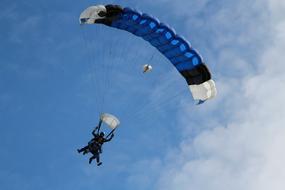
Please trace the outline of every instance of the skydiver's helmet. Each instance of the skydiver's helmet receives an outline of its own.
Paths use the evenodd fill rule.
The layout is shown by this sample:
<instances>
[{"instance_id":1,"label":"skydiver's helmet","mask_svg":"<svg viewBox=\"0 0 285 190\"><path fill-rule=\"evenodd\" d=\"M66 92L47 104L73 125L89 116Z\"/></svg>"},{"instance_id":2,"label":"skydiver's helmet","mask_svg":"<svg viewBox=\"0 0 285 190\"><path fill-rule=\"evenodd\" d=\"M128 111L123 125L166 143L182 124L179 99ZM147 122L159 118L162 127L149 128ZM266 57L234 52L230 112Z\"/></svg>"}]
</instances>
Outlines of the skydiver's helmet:
<instances>
[{"instance_id":1,"label":"skydiver's helmet","mask_svg":"<svg viewBox=\"0 0 285 190\"><path fill-rule=\"evenodd\" d=\"M100 132L100 137L104 137L105 135L105 133L104 132Z\"/></svg>"}]
</instances>

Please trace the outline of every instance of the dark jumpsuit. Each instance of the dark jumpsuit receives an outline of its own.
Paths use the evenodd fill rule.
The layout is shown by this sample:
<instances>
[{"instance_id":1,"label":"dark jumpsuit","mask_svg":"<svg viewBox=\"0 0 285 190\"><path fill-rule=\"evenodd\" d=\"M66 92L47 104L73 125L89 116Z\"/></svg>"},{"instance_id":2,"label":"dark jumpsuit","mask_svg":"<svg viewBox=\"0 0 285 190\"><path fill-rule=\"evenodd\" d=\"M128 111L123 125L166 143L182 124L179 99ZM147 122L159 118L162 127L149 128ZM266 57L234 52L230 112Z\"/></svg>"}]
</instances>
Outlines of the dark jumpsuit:
<instances>
[{"instance_id":1,"label":"dark jumpsuit","mask_svg":"<svg viewBox=\"0 0 285 190\"><path fill-rule=\"evenodd\" d=\"M91 163L93 159L96 159L98 165L100 162L100 153L102 153L102 145L106 142L110 141L113 137L113 135L108 139L106 139L102 136L96 133L96 129L92 131L92 135L94 136L88 143L88 145L78 150L79 153L83 152L83 154L85 154L89 152L90 152L94 155L89 159L89 163Z\"/></svg>"},{"instance_id":2,"label":"dark jumpsuit","mask_svg":"<svg viewBox=\"0 0 285 190\"><path fill-rule=\"evenodd\" d=\"M100 153L102 153L102 146L105 142L109 142L113 137L112 135L109 139L105 139L104 137L97 135L94 139L93 143L90 143L89 146L89 150L93 155L89 160L89 164L91 163L93 159L96 159L98 165L100 162Z\"/></svg>"}]
</instances>

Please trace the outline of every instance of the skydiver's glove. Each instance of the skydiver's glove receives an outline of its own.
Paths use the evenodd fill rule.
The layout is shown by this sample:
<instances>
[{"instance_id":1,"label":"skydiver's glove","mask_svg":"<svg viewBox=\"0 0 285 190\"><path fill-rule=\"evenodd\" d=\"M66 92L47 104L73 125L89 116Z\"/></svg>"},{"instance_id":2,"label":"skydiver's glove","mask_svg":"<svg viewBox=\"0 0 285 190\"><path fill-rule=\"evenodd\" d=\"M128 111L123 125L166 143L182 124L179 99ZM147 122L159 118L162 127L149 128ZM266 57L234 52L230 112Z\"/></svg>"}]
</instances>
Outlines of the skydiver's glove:
<instances>
[{"instance_id":1,"label":"skydiver's glove","mask_svg":"<svg viewBox=\"0 0 285 190\"><path fill-rule=\"evenodd\" d=\"M115 137L114 136L113 132L111 135L111 138Z\"/></svg>"}]
</instances>

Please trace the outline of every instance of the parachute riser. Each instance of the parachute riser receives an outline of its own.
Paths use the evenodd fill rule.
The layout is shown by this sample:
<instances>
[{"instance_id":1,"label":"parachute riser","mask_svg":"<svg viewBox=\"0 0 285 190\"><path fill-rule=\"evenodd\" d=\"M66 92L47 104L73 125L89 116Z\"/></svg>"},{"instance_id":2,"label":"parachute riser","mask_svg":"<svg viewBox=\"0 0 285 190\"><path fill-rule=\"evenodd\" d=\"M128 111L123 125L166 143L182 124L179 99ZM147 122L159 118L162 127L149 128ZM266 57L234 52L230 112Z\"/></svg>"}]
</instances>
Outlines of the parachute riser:
<instances>
[{"instance_id":1,"label":"parachute riser","mask_svg":"<svg viewBox=\"0 0 285 190\"><path fill-rule=\"evenodd\" d=\"M106 137L107 138L112 134L113 134L116 129L116 128L112 130Z\"/></svg>"},{"instance_id":2,"label":"parachute riser","mask_svg":"<svg viewBox=\"0 0 285 190\"><path fill-rule=\"evenodd\" d=\"M98 135L99 134L102 123L102 120L100 118L97 130Z\"/></svg>"}]
</instances>

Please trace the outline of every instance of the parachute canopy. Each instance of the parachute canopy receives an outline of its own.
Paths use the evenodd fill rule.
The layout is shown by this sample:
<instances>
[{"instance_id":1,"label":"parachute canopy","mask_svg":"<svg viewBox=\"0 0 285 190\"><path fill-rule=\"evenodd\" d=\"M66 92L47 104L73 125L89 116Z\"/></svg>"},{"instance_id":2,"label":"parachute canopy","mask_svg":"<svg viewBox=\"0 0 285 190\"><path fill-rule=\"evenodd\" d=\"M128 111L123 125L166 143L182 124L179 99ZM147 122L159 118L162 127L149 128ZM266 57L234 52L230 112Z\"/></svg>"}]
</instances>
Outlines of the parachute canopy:
<instances>
[{"instance_id":1,"label":"parachute canopy","mask_svg":"<svg viewBox=\"0 0 285 190\"><path fill-rule=\"evenodd\" d=\"M145 64L143 67L143 73L144 73L148 72L152 70L152 66L148 64Z\"/></svg>"},{"instance_id":2,"label":"parachute canopy","mask_svg":"<svg viewBox=\"0 0 285 190\"><path fill-rule=\"evenodd\" d=\"M123 8L118 5L98 5L89 7L80 14L80 24L103 24L118 29L127 31L137 36L142 38L153 46L165 56L185 79L188 85L194 99L203 102L216 96L217 91L216 90L215 83L211 78L211 74L198 52L192 48L190 43L184 38L176 33L174 29L170 28L168 25L161 22L155 17L127 7Z\"/></svg>"},{"instance_id":3,"label":"parachute canopy","mask_svg":"<svg viewBox=\"0 0 285 190\"><path fill-rule=\"evenodd\" d=\"M114 115L106 113L103 113L102 115L101 113L100 120L103 122L107 125L113 130L119 126L120 122Z\"/></svg>"}]
</instances>

